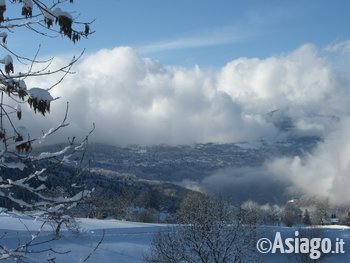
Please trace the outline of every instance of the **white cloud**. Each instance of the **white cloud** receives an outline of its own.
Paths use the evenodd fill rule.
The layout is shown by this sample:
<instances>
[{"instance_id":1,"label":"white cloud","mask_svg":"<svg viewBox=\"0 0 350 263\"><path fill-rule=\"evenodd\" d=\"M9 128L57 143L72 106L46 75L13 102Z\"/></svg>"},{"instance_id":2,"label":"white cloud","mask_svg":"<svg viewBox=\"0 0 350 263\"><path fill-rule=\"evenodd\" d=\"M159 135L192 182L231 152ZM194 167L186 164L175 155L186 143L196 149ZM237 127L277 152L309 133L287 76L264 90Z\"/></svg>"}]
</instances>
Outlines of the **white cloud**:
<instances>
[{"instance_id":1,"label":"white cloud","mask_svg":"<svg viewBox=\"0 0 350 263\"><path fill-rule=\"evenodd\" d=\"M349 61L348 44L339 45L327 51L319 50L311 44L306 44L292 52L264 59L250 58L235 59L217 71L202 70L197 66L190 68L167 67L151 59L143 58L132 49L127 47L103 50L85 57L75 68L78 73L72 76L68 76L62 84L54 89L53 95L63 97L52 104L52 112L46 120L45 128L49 128L60 122L63 116L66 101L70 101L69 119L71 126L64 135L86 134L94 121L97 128L93 136L94 141L113 144L185 144L197 142L234 142L264 138L274 138L280 134L274 123L284 118L291 122L294 128L290 132L323 136L326 140L306 159L295 158L276 160L269 165L270 171L312 194L319 193L331 196L333 200L339 202L347 192L347 188L350 182L347 176L350 171L350 155L347 134L350 124L349 92L350 77L340 66ZM30 127L41 127L36 121L41 122L44 118L37 115L34 121L24 112L24 123ZM35 79L27 84L43 87L47 86L49 79ZM271 114L273 110L278 110L276 114Z\"/></svg>"},{"instance_id":2,"label":"white cloud","mask_svg":"<svg viewBox=\"0 0 350 263\"><path fill-rule=\"evenodd\" d=\"M331 202L343 204L347 204L350 197L350 193L348 190L350 186L350 180L349 176L350 172L350 147L348 131L350 127L350 118L345 118L334 132L330 133L323 143L320 143L316 149L304 159L297 156L293 158L282 158L275 160L269 164L269 169L276 177L292 183L309 194L315 196L329 197Z\"/></svg>"},{"instance_id":3,"label":"white cloud","mask_svg":"<svg viewBox=\"0 0 350 263\"><path fill-rule=\"evenodd\" d=\"M313 45L305 45L291 53L283 56L275 56L263 60L257 59L240 58L231 62L223 68L220 78L219 88L226 92L246 106L258 107L262 110L268 110L272 106L276 108L286 107L285 105L295 104L304 106L308 104L317 104L324 100L333 87L331 78L332 70L327 61L319 56Z\"/></svg>"},{"instance_id":4,"label":"white cloud","mask_svg":"<svg viewBox=\"0 0 350 263\"><path fill-rule=\"evenodd\" d=\"M160 143L179 144L198 142L234 142L274 136L277 132L267 113L277 109L292 120L297 132L324 135L333 129L333 124L328 120L348 114L349 91L339 85L337 72L333 71L333 64L320 54L314 46L307 44L288 54L263 59L249 58L241 58L234 60L217 71L202 70L197 66L189 69L163 66L157 61L141 57L132 48L122 47L109 50L105 49L86 57L74 68L78 73L68 77L61 85L53 90L54 95L63 98L53 103L50 124L61 120L66 101L70 101L70 110L69 117L73 126L86 131L94 121L97 125L96 140L117 144L156 144ZM49 82L40 78L41 84L36 81L35 85L43 87Z\"/></svg>"},{"instance_id":5,"label":"white cloud","mask_svg":"<svg viewBox=\"0 0 350 263\"><path fill-rule=\"evenodd\" d=\"M86 58L76 69L79 74L65 80L64 84L54 90L54 95L62 97L61 101L55 102L53 109L61 108L66 100L70 101L70 117L76 125L86 129L94 122L97 124L96 137L101 141L116 144L130 144L134 143L149 144L167 143L174 144L213 141L223 142L252 139L256 137L255 129L270 131L270 125L261 121L257 122L242 115L241 106L226 93L218 90L216 86L216 73L204 71L196 67L192 69L167 68L152 60L141 58L134 50L125 47L111 50L102 50Z\"/></svg>"},{"instance_id":6,"label":"white cloud","mask_svg":"<svg viewBox=\"0 0 350 263\"><path fill-rule=\"evenodd\" d=\"M326 51L335 53L340 52L341 54L345 54L349 55L350 53L350 40L345 40L347 41L338 42L328 45L325 49Z\"/></svg>"},{"instance_id":7,"label":"white cloud","mask_svg":"<svg viewBox=\"0 0 350 263\"><path fill-rule=\"evenodd\" d=\"M214 46L229 44L233 44L239 42L241 42L249 38L254 34L251 29L248 34L248 30L242 30L242 27L228 26L222 26L222 27L210 30L200 33L195 33L190 36L185 36L177 37L143 45L135 48L140 52L144 54L154 53L156 52L172 50L180 49L195 48Z\"/></svg>"}]
</instances>

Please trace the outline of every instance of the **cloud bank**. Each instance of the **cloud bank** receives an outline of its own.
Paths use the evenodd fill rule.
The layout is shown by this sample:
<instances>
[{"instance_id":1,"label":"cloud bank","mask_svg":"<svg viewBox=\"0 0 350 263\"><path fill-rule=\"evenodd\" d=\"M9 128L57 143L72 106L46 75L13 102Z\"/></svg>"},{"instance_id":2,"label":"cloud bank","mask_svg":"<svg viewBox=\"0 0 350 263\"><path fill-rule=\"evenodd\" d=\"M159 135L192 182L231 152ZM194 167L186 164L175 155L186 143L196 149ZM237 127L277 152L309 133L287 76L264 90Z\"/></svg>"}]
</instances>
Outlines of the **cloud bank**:
<instances>
[{"instance_id":1,"label":"cloud bank","mask_svg":"<svg viewBox=\"0 0 350 263\"><path fill-rule=\"evenodd\" d=\"M319 196L329 198L331 202L335 203L348 205L350 194L349 190L350 186L350 144L349 140L350 118L345 118L341 123L336 131L332 132L323 143L320 143L312 153L308 154L306 158L302 159L298 156L291 158L280 158L273 161L268 164L271 174L284 181L290 183L307 193L313 196Z\"/></svg>"},{"instance_id":2,"label":"cloud bank","mask_svg":"<svg viewBox=\"0 0 350 263\"><path fill-rule=\"evenodd\" d=\"M348 132L350 125L350 77L347 71L350 65L350 40L332 45L324 49L319 49L311 44L305 44L291 52L262 59L256 58L238 58L216 70L204 70L197 66L190 68L169 67L151 59L141 57L131 48L121 47L110 50L103 50L85 57L75 68L78 74L67 78L53 93L62 98L52 104L52 113L47 125L52 126L62 120L66 101L70 102L69 118L71 126L68 132L72 134L86 134L94 121L96 125L93 141L117 145L132 144L187 144L199 142L235 142L255 140L260 138L271 139L290 133L304 135L319 135L325 140L306 158L282 158L267 164L270 173L289 182L311 194L318 194L329 196L336 202L349 198L350 174L350 145L348 141ZM289 128L282 133L279 123L289 121ZM49 80L34 85L45 86ZM277 121L274 112L278 112Z\"/></svg>"},{"instance_id":3,"label":"cloud bank","mask_svg":"<svg viewBox=\"0 0 350 263\"><path fill-rule=\"evenodd\" d=\"M98 141L113 144L185 144L199 142L236 142L276 136L279 132L269 114L276 109L293 123L293 132L325 136L334 129L335 121L350 114L347 106L349 102L348 77L339 70L333 55L344 51L348 46L344 44L326 52L318 50L311 44L307 44L289 53L264 59L250 58L241 58L234 60L218 70L204 70L196 66L190 69L165 66L156 61L139 56L133 49L126 47L100 51L84 58L75 70L79 73L69 77L53 91L54 95L63 98L53 103L50 123L61 120L66 101L70 102L69 117L75 129L86 130L95 121L97 128L94 138ZM44 83L34 83L40 86L45 86L49 80L40 80Z\"/></svg>"}]
</instances>

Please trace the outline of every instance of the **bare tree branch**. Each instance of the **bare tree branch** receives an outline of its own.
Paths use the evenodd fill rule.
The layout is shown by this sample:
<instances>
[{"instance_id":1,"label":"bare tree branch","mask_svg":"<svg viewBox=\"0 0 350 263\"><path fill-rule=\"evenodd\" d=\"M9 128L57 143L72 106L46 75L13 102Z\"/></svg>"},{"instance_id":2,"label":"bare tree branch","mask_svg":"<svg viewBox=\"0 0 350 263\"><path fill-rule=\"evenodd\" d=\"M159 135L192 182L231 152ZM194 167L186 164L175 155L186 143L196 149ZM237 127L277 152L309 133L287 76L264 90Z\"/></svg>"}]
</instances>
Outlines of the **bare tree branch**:
<instances>
[{"instance_id":1,"label":"bare tree branch","mask_svg":"<svg viewBox=\"0 0 350 263\"><path fill-rule=\"evenodd\" d=\"M105 235L105 229L104 231L103 229L101 238L100 240L95 247L90 253L82 262L87 262L99 247L102 243L104 239Z\"/></svg>"},{"instance_id":2,"label":"bare tree branch","mask_svg":"<svg viewBox=\"0 0 350 263\"><path fill-rule=\"evenodd\" d=\"M69 108L69 103L67 103L62 122L37 138L21 124L22 112L21 106L28 103L30 108L44 116L50 111L50 103L57 99L51 96L50 91L60 85L67 76L75 73L72 68L84 54L84 49L77 57L73 57L71 61L62 66L53 67L54 58L46 59L39 59L41 44L36 50L33 57L24 56L7 46L7 39L13 34L21 32L19 29L27 30L37 35L45 37L56 37L62 35L75 43L82 37L86 38L94 33L89 26L95 21L81 22L74 18L68 13L56 8L67 1L53 1L50 7L40 0L32 0L29 5L26 1L9 0L0 7L0 36L2 40L1 48L7 53L0 61L3 66L0 70L0 91L1 95L0 106L0 197L6 199L13 208L17 208L23 211L30 210L41 211L41 216L46 219L39 230L33 234L23 221L22 223L32 238L28 240L18 239L18 244L13 248L8 248L0 243L0 259L12 259L18 262L35 261L56 262L56 254L66 254L71 251L60 251L52 248L49 244L58 238L62 224L68 227L74 220L66 214L81 201L90 195L91 191L84 183L79 182L79 188L73 183L80 174L89 137L95 128L94 124L92 129L81 142L72 140L62 149L58 151L45 151L41 150L37 153L32 152L34 142L41 142L69 125L67 119ZM55 176L54 169L64 169L70 170L69 178L70 186L65 189L53 186L51 180ZM35 87L27 88L26 81L31 78L39 78L45 76L57 76L57 80L53 85L41 88ZM48 221L56 224L54 238L38 239ZM22 6L22 16L11 13L11 18L4 18L4 11L20 4ZM27 67L24 73L16 71L16 63L21 63ZM104 236L104 232L102 239L86 259L88 260L101 243ZM42 244L48 244L48 247L41 248ZM33 14L33 7L39 13Z\"/></svg>"}]
</instances>

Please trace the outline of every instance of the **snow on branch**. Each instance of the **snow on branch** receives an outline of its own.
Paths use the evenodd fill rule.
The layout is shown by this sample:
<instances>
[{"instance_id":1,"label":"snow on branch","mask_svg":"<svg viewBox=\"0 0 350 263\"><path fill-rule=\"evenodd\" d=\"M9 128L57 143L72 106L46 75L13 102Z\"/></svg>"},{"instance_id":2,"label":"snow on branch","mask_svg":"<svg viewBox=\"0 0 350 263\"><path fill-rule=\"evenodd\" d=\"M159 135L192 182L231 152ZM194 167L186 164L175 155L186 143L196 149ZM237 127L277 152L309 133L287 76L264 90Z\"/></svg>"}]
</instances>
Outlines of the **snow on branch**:
<instances>
[{"instance_id":1,"label":"snow on branch","mask_svg":"<svg viewBox=\"0 0 350 263\"><path fill-rule=\"evenodd\" d=\"M91 192L85 184L78 177L82 171L82 163L87 145L88 139L93 130L76 146L75 139L71 140L67 146L57 151L44 151L34 154L32 148L34 142L40 142L68 125L67 120L69 105L68 101L62 122L41 135L35 135L20 123L24 118L23 106L27 103L34 112L46 116L50 113L51 103L57 99L50 94L51 90L60 84L68 74L74 74L72 67L83 55L84 49L78 57L74 56L71 61L62 66L53 67L53 58L45 60L38 60L41 44L33 57L26 57L10 47L12 35L26 29L36 34L47 37L56 37L61 35L75 43L82 38L86 38L95 32L91 30L91 22L81 22L70 13L63 9L64 5L61 5L69 0L50 1L34 0L0 0L0 46L5 52L0 58L0 111L0 197L6 199L8 204L16 209L41 211L41 215L57 220L56 237L61 225L68 218L64 215L85 198L90 196ZM7 259L12 259L16 261L43 262L55 262L55 253L70 253L55 251L51 248L39 251L31 248L35 245L53 240L33 242L38 238L40 230L28 241L20 240L14 249L8 249L0 244L0 260ZM30 78L46 77L55 75L56 84L46 87L27 87ZM56 181L57 172L62 167L62 175L70 181L63 186L58 188ZM69 160L79 151L79 160L72 165ZM25 72L19 72L16 63L22 64L25 68ZM51 6L44 4L51 2ZM16 7L20 7L20 13Z\"/></svg>"},{"instance_id":2,"label":"snow on branch","mask_svg":"<svg viewBox=\"0 0 350 263\"><path fill-rule=\"evenodd\" d=\"M67 146L63 149L61 151L53 152L44 152L40 153L40 155L32 159L37 160L50 159L61 156L67 153L72 147L73 146L69 146L71 145Z\"/></svg>"},{"instance_id":3,"label":"snow on branch","mask_svg":"<svg viewBox=\"0 0 350 263\"><path fill-rule=\"evenodd\" d=\"M26 168L26 165L24 163L20 162L7 162L3 160L0 160L0 167L11 169L18 169L22 171Z\"/></svg>"},{"instance_id":4,"label":"snow on branch","mask_svg":"<svg viewBox=\"0 0 350 263\"><path fill-rule=\"evenodd\" d=\"M69 123L66 123L69 107L69 102L67 102L66 107L64 118L62 122L55 128L52 128L47 131L47 132L42 135L41 139L44 139L53 134L60 129L69 125Z\"/></svg>"}]
</instances>

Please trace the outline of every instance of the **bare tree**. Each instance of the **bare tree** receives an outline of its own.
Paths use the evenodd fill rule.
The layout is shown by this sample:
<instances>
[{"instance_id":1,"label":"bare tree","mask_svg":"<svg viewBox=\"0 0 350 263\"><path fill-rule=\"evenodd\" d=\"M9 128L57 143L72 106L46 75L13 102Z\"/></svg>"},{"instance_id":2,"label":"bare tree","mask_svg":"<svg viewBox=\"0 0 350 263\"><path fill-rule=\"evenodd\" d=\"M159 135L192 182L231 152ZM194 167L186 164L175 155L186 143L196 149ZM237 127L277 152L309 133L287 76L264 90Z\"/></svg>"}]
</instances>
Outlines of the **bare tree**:
<instances>
[{"instance_id":1,"label":"bare tree","mask_svg":"<svg viewBox=\"0 0 350 263\"><path fill-rule=\"evenodd\" d=\"M74 184L72 178L79 175L81 171L82 158L72 162L71 160L78 153L83 157L90 133L80 143L73 139L69 140L64 148L54 152L40 152L34 155L32 151L38 141L43 141L63 128L69 125L67 118L69 106L68 102L61 122L56 127L36 135L21 124L23 107L29 107L37 114L46 116L50 113L51 105L57 98L52 97L50 91L61 83L66 76L73 73L72 67L79 59L83 52L64 66L57 68L52 67L54 58L46 60L38 60L40 47L34 57L30 58L19 54L17 50L11 49L11 36L19 32L18 29L26 29L43 37L54 37L62 35L74 43L94 33L89 29L92 21L86 22L78 21L69 13L62 10L62 6L67 3L73 3L73 0L48 1L38 0L0 0L0 36L2 40L1 47L5 55L0 61L4 66L0 71L0 198L8 200L8 204L14 208L20 208L24 210L38 210L49 220L57 221L56 236L59 236L60 227L66 220L63 216L66 211L76 206L78 201L89 195L90 191L83 185ZM69 190L63 193L55 189L50 182L50 176L55 168L69 162L72 164L71 186ZM19 252L22 259L33 241L23 244L11 249L0 246L0 259L4 255L18 259ZM29 88L27 84L29 78L38 78L44 76L54 76L58 81L52 85L45 87L35 87ZM16 11L19 4L22 12L12 17L8 17L5 13L11 10ZM21 72L16 71L16 62L27 69ZM53 260L48 257L47 261Z\"/></svg>"},{"instance_id":2,"label":"bare tree","mask_svg":"<svg viewBox=\"0 0 350 263\"><path fill-rule=\"evenodd\" d=\"M242 203L241 207L243 215L244 222L253 225L257 225L262 223L263 219L263 215L262 210L258 203L257 203L253 201L247 201L243 203Z\"/></svg>"},{"instance_id":3,"label":"bare tree","mask_svg":"<svg viewBox=\"0 0 350 263\"><path fill-rule=\"evenodd\" d=\"M155 235L152 243L150 255L145 258L145 262L160 263L183 263L181 262L194 263L201 262L205 263L246 262L257 262L259 258L255 250L255 229L248 225L242 224L241 214L239 209L235 209L225 203L221 200L209 198L200 194L190 194L183 202L178 214L180 225L172 227L167 231L159 233Z\"/></svg>"},{"instance_id":4,"label":"bare tree","mask_svg":"<svg viewBox=\"0 0 350 263\"><path fill-rule=\"evenodd\" d=\"M288 201L284 208L284 211L282 219L283 223L287 226L290 227L296 224L301 224L302 222L302 211L299 206L296 200L292 200Z\"/></svg>"},{"instance_id":5,"label":"bare tree","mask_svg":"<svg viewBox=\"0 0 350 263\"><path fill-rule=\"evenodd\" d=\"M311 221L310 215L308 209L305 209L303 216L303 224L306 225L310 225L312 224Z\"/></svg>"},{"instance_id":6,"label":"bare tree","mask_svg":"<svg viewBox=\"0 0 350 263\"><path fill-rule=\"evenodd\" d=\"M328 218L329 217L330 207L329 200L326 198L321 198L321 197L317 199L314 202L313 207L314 205L314 210L312 214L312 223L316 225L324 224L324 220Z\"/></svg>"}]
</instances>

